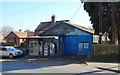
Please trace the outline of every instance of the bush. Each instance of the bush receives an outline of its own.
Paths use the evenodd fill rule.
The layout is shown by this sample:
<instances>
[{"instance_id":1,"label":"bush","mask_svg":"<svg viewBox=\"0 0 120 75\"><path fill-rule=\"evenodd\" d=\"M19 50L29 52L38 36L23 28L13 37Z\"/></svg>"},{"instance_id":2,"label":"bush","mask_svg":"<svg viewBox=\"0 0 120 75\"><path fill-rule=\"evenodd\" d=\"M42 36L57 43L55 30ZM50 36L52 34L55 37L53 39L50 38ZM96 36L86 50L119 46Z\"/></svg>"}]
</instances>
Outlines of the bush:
<instances>
[{"instance_id":1,"label":"bush","mask_svg":"<svg viewBox=\"0 0 120 75\"><path fill-rule=\"evenodd\" d=\"M101 55L108 54L106 55L115 54L119 54L120 52L118 50L120 47L120 45L109 44L105 45L107 44L95 44L97 45L93 45L93 53L98 54L103 54Z\"/></svg>"},{"instance_id":2,"label":"bush","mask_svg":"<svg viewBox=\"0 0 120 75\"><path fill-rule=\"evenodd\" d=\"M90 61L95 61L98 62L96 61L103 62L120 62L119 58L120 54L119 48L120 50L120 45L108 44L96 44L94 45L93 46L93 53L89 54L88 55Z\"/></svg>"},{"instance_id":3,"label":"bush","mask_svg":"<svg viewBox=\"0 0 120 75\"><path fill-rule=\"evenodd\" d=\"M26 47L26 44L22 43L19 45L22 47Z\"/></svg>"}]
</instances>

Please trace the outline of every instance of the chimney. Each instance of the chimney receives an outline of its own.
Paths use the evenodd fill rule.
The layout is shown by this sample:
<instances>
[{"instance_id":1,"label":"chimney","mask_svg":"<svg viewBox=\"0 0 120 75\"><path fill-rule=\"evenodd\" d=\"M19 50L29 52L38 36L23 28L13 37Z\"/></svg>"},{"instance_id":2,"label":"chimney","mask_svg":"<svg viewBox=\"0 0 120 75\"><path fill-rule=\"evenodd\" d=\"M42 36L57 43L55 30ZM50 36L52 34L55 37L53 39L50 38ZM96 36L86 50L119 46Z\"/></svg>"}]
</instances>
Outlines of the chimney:
<instances>
[{"instance_id":1,"label":"chimney","mask_svg":"<svg viewBox=\"0 0 120 75\"><path fill-rule=\"evenodd\" d=\"M21 28L20 30L19 28L19 32L22 32Z\"/></svg>"},{"instance_id":2,"label":"chimney","mask_svg":"<svg viewBox=\"0 0 120 75\"><path fill-rule=\"evenodd\" d=\"M56 21L56 16L54 15L52 15L51 19L52 23L55 23Z\"/></svg>"}]
</instances>

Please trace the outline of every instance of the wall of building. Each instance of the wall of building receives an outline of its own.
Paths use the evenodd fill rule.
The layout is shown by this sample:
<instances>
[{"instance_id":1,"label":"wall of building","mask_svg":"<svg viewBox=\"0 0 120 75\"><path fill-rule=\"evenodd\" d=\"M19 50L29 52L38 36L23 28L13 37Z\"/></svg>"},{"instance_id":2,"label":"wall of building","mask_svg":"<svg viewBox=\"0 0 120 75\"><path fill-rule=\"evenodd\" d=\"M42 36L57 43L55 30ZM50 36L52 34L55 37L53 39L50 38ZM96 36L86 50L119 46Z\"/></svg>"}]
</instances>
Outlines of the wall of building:
<instances>
[{"instance_id":1,"label":"wall of building","mask_svg":"<svg viewBox=\"0 0 120 75\"><path fill-rule=\"evenodd\" d=\"M73 54L82 55L86 54L90 52L92 52L92 35L75 35L73 36L65 36L64 39L64 53L67 54Z\"/></svg>"},{"instance_id":2,"label":"wall of building","mask_svg":"<svg viewBox=\"0 0 120 75\"><path fill-rule=\"evenodd\" d=\"M12 33L9 35L8 36L6 39L6 45L18 45L19 43L19 37L17 36L13 33ZM12 38L13 38L13 39L12 40Z\"/></svg>"}]
</instances>

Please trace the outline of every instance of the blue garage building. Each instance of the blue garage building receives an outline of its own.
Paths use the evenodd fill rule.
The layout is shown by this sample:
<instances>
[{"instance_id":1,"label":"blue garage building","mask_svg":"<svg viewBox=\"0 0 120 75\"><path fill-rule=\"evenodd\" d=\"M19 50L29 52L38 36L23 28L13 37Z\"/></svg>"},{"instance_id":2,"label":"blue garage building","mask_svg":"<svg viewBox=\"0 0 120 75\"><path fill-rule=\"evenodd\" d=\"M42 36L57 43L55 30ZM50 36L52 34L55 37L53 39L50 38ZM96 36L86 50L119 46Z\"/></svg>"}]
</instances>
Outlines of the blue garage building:
<instances>
[{"instance_id":1,"label":"blue garage building","mask_svg":"<svg viewBox=\"0 0 120 75\"><path fill-rule=\"evenodd\" d=\"M68 54L83 55L88 54L86 53L92 52L92 37L93 39L92 35L94 32L93 30L83 27L79 25L73 24L68 20L64 20L58 21L55 20L55 16L54 15L51 17L51 21L47 22L41 22L38 26L35 31L35 35L38 36L57 36L57 41L56 46L57 44L57 50L56 48L55 52L57 55ZM56 41L56 38L55 39Z\"/></svg>"},{"instance_id":2,"label":"blue garage building","mask_svg":"<svg viewBox=\"0 0 120 75\"><path fill-rule=\"evenodd\" d=\"M72 24L69 20L55 21L55 17L54 15L50 18L52 18L52 21L48 22L43 22L38 26L36 30L37 34L37 35L42 36L58 36L59 49L56 51L58 55L63 54L71 54L82 55L86 54L90 52L92 52L92 35L94 32L93 30L80 26L81 25Z\"/></svg>"}]
</instances>

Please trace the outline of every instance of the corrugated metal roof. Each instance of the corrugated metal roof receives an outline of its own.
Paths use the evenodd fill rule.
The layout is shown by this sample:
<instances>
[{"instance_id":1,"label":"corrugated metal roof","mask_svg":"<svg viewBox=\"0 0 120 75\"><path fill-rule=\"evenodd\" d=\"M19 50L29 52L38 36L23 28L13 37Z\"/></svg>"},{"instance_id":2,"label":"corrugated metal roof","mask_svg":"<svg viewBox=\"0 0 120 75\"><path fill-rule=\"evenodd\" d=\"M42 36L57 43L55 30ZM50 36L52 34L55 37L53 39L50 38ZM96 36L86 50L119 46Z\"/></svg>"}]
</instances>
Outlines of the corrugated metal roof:
<instances>
[{"instance_id":1,"label":"corrugated metal roof","mask_svg":"<svg viewBox=\"0 0 120 75\"><path fill-rule=\"evenodd\" d=\"M35 35L34 34L34 32L13 32L20 38L25 38L31 36Z\"/></svg>"},{"instance_id":2,"label":"corrugated metal roof","mask_svg":"<svg viewBox=\"0 0 120 75\"><path fill-rule=\"evenodd\" d=\"M94 34L94 30L89 29L82 26L76 24L68 23L66 21L66 23L75 27L84 31Z\"/></svg>"},{"instance_id":3,"label":"corrugated metal roof","mask_svg":"<svg viewBox=\"0 0 120 75\"><path fill-rule=\"evenodd\" d=\"M54 38L58 36L30 36L26 38L32 38L30 39L35 38Z\"/></svg>"}]
</instances>

